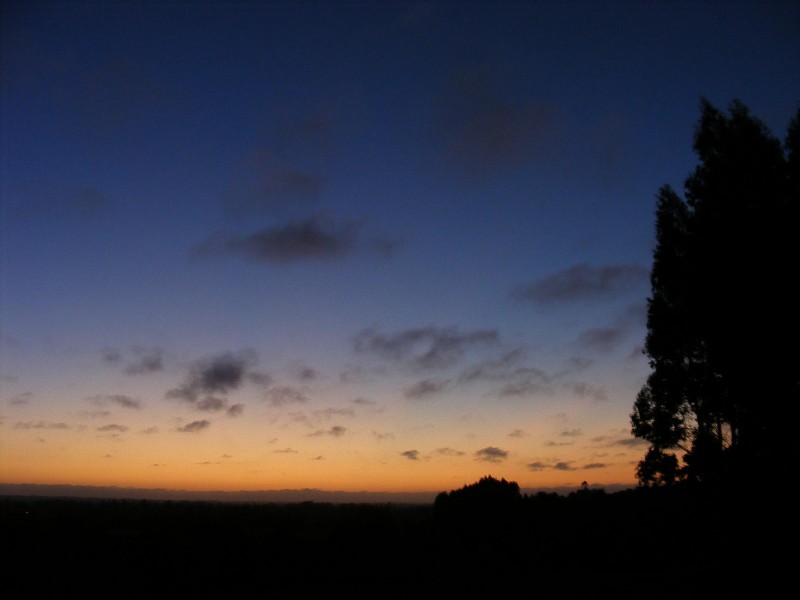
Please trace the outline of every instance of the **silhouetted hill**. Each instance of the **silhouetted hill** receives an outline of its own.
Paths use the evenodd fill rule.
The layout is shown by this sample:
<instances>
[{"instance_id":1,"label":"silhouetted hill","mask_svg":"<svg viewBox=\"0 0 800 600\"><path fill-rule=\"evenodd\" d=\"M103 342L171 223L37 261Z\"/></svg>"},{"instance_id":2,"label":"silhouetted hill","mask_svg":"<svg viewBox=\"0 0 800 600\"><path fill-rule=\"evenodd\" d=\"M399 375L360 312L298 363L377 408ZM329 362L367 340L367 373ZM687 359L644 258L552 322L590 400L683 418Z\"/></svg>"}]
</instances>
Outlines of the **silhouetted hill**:
<instances>
[{"instance_id":1,"label":"silhouetted hill","mask_svg":"<svg viewBox=\"0 0 800 600\"><path fill-rule=\"evenodd\" d=\"M442 595L547 597L684 598L753 597L744 593L757 583L759 597L772 597L793 572L794 554L783 549L796 542L797 520L790 498L747 493L743 490L700 489L686 486L669 489L640 488L613 493L589 488L563 495L554 493L522 494L505 487L495 499L468 500L430 504L296 503L245 503L57 498L10 496L0 498L3 546L4 587L14 598L79 594L85 597L177 597L219 595L229 598L334 596L396 598ZM444 495L451 499L469 496L457 490Z\"/></svg>"}]
</instances>

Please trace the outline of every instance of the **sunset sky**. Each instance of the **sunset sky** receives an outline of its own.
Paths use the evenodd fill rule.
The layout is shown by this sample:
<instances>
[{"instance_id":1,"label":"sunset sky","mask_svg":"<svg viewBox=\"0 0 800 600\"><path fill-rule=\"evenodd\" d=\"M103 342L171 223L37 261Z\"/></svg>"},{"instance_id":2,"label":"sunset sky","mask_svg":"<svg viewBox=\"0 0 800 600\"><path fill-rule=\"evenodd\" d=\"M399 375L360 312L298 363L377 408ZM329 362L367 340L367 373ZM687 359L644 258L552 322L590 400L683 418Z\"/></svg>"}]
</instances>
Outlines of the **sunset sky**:
<instances>
[{"instance_id":1,"label":"sunset sky","mask_svg":"<svg viewBox=\"0 0 800 600\"><path fill-rule=\"evenodd\" d=\"M94 2L64 3L6 2L2 10L2 193L0 307L0 483L60 484L210 491L312 489L333 491L436 492L460 487L489 475L518 482L525 489L633 483L645 446L630 436L629 413L649 368L642 352L657 189L667 182L679 190L696 161L690 144L702 96L722 109L739 98L781 138L800 103L800 7L797 3L361 2Z\"/></svg>"}]
</instances>

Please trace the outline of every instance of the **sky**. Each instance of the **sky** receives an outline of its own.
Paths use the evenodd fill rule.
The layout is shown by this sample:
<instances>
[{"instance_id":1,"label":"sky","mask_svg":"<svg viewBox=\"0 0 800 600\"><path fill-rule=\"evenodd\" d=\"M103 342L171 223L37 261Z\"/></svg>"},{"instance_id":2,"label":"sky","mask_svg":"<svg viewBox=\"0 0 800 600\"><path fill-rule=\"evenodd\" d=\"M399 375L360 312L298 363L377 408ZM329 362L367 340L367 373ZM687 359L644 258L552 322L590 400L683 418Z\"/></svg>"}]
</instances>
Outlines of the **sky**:
<instances>
[{"instance_id":1,"label":"sky","mask_svg":"<svg viewBox=\"0 0 800 600\"><path fill-rule=\"evenodd\" d=\"M800 6L765 2L263 2L5 2L2 11L2 179L0 291L0 483L145 488L196 491L317 490L334 492L431 493L456 489L488 476L515 481L525 490L636 484L635 469L647 446L630 435L629 414L650 369L643 351L656 193L666 183L679 191L696 162L691 145L702 97L723 109L738 98L780 138L800 105Z\"/></svg>"}]
</instances>

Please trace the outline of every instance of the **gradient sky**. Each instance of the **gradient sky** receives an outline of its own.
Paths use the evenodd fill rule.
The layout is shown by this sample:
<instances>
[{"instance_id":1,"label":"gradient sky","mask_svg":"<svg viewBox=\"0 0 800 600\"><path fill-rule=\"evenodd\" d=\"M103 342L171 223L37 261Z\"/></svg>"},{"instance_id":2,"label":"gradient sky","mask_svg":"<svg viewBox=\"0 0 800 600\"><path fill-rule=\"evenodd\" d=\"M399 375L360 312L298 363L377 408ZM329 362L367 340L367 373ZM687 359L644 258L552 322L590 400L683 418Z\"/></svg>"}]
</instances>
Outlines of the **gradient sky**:
<instances>
[{"instance_id":1,"label":"gradient sky","mask_svg":"<svg viewBox=\"0 0 800 600\"><path fill-rule=\"evenodd\" d=\"M629 413L649 370L642 348L654 228L655 193L666 182L679 190L696 161L690 144L702 96L721 108L739 98L781 138L800 101L800 12L796 3L451 3L373 2L283 3L5 3L3 9L2 120L2 278L0 282L0 482L211 490L443 491L492 475L538 489L560 486L631 484L645 446L630 436Z\"/></svg>"}]
</instances>

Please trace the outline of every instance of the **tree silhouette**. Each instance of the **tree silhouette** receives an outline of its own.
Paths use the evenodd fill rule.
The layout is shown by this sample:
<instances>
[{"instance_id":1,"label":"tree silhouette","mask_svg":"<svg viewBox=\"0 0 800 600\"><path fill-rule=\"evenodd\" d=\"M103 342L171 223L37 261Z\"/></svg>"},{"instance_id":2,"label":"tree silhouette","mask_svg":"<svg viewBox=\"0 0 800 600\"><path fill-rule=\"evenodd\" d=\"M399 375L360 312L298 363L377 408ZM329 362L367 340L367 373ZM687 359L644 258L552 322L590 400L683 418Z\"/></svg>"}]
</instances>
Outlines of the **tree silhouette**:
<instances>
[{"instance_id":1,"label":"tree silhouette","mask_svg":"<svg viewBox=\"0 0 800 600\"><path fill-rule=\"evenodd\" d=\"M668 186L661 187L656 200L656 245L653 255L645 348L652 372L635 400L631 417L632 433L651 444L636 474L644 485L668 484L680 479L701 480L723 479L742 474L786 472L798 459L798 436L793 433L799 420L800 392L797 343L800 300L794 280L798 265L797 220L800 203L800 110L792 121L783 145L740 101L732 102L728 116L703 99L693 147L700 162L684 183L685 200Z\"/></svg>"}]
</instances>

